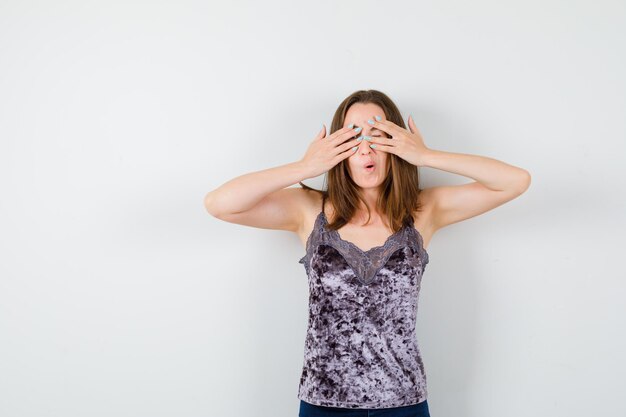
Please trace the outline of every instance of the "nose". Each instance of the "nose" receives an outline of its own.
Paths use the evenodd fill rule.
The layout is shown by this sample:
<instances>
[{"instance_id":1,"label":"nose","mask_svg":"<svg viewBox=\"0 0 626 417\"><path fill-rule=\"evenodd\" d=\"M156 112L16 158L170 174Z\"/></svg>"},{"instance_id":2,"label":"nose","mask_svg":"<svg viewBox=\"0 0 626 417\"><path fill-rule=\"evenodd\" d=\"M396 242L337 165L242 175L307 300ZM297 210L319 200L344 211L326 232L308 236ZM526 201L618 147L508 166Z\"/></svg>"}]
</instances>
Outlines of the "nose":
<instances>
[{"instance_id":1,"label":"nose","mask_svg":"<svg viewBox=\"0 0 626 417\"><path fill-rule=\"evenodd\" d=\"M372 152L372 148L369 146L371 142L364 139L363 139L359 145L358 152L363 155L366 155Z\"/></svg>"}]
</instances>

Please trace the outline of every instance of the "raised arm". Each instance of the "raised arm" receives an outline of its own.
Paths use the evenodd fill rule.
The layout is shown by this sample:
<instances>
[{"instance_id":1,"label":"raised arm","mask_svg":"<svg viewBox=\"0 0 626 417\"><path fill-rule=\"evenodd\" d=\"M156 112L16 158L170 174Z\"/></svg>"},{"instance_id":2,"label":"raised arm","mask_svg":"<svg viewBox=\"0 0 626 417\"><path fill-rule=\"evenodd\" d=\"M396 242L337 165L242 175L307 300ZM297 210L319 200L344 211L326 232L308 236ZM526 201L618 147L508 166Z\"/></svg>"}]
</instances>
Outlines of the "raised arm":
<instances>
[{"instance_id":1,"label":"raised arm","mask_svg":"<svg viewBox=\"0 0 626 417\"><path fill-rule=\"evenodd\" d=\"M308 191L301 188L286 188L305 179L315 177L327 171L339 162L353 154L352 148L359 142L355 139L350 140L355 134L353 129L345 127L326 137L325 125L317 136L310 142L308 150L301 160L284 165L242 175L227 182L216 189L207 193L204 199L204 205L207 212L215 217L228 222L260 228L284 230L296 232L303 226L306 208L309 203Z\"/></svg>"},{"instance_id":2,"label":"raised arm","mask_svg":"<svg viewBox=\"0 0 626 417\"><path fill-rule=\"evenodd\" d=\"M428 190L433 203L433 224L438 229L451 224L480 215L518 197L528 189L531 179L529 172L523 169L489 157L476 155L429 150L422 154L422 165L458 174L474 179L475 181L467 184L450 186L438 186Z\"/></svg>"},{"instance_id":3,"label":"raised arm","mask_svg":"<svg viewBox=\"0 0 626 417\"><path fill-rule=\"evenodd\" d=\"M302 223L306 201L305 196L306 191L301 188L286 188L309 177L303 163L298 161L260 171L244 174L229 181L214 190L207 193L204 199L204 205L207 212L215 217L228 222L260 228L297 231Z\"/></svg>"},{"instance_id":4,"label":"raised arm","mask_svg":"<svg viewBox=\"0 0 626 417\"><path fill-rule=\"evenodd\" d=\"M424 140L412 117L409 117L409 131L388 120L371 121L372 126L388 133L392 138L376 138L376 149L395 154L419 167L423 166L442 170L471 178L476 181L464 185L432 187L424 190L424 194L432 206L432 218L431 223L434 230L479 215L497 207L519 196L527 190L532 179L528 171L495 159L483 156L434 150L426 147Z\"/></svg>"}]
</instances>

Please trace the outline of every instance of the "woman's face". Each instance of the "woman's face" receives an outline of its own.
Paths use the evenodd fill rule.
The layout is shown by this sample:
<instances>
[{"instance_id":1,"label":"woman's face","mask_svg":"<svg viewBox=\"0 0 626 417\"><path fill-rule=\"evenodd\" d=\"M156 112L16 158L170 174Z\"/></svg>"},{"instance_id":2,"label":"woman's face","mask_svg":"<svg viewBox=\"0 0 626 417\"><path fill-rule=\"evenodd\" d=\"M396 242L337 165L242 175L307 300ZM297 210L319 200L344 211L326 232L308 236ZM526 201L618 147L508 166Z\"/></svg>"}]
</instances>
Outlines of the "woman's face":
<instances>
[{"instance_id":1,"label":"woman's face","mask_svg":"<svg viewBox=\"0 0 626 417\"><path fill-rule=\"evenodd\" d=\"M372 128L367 120L375 120L375 116L380 116L383 121L387 119L381 107L372 103L355 103L348 110L346 114L343 127L347 127L350 123L354 124L354 128L362 127L362 131L356 137L364 135L373 137L371 142L364 139L359 143L357 151L347 159L350 174L354 182L362 188L377 188L385 180L387 169L388 157L388 153L368 147L374 142L376 137L389 137L386 133L378 129ZM374 163L374 169L365 169L366 165Z\"/></svg>"}]
</instances>

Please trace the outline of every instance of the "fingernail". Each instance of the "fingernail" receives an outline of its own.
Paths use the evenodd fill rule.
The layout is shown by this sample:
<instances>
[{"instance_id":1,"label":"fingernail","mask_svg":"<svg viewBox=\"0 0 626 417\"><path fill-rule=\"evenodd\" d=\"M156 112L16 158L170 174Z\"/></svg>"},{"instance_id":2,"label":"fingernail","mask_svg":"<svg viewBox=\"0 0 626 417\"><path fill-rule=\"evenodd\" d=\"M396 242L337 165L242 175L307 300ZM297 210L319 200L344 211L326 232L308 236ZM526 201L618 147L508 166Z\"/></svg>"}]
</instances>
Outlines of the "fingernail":
<instances>
[{"instance_id":1,"label":"fingernail","mask_svg":"<svg viewBox=\"0 0 626 417\"><path fill-rule=\"evenodd\" d=\"M372 141L372 138L369 136L362 136L362 138L368 141Z\"/></svg>"},{"instance_id":2,"label":"fingernail","mask_svg":"<svg viewBox=\"0 0 626 417\"><path fill-rule=\"evenodd\" d=\"M366 121L371 125L375 124L375 122L374 121L370 119L371 120Z\"/></svg>"},{"instance_id":3,"label":"fingernail","mask_svg":"<svg viewBox=\"0 0 626 417\"><path fill-rule=\"evenodd\" d=\"M381 121L382 119L382 117L380 116L375 116L375 117L377 121Z\"/></svg>"},{"instance_id":4,"label":"fingernail","mask_svg":"<svg viewBox=\"0 0 626 417\"><path fill-rule=\"evenodd\" d=\"M360 137L355 140L358 142L360 142L363 138L364 137Z\"/></svg>"},{"instance_id":5,"label":"fingernail","mask_svg":"<svg viewBox=\"0 0 626 417\"><path fill-rule=\"evenodd\" d=\"M372 148L376 148L376 144L370 144L369 146Z\"/></svg>"},{"instance_id":6,"label":"fingernail","mask_svg":"<svg viewBox=\"0 0 626 417\"><path fill-rule=\"evenodd\" d=\"M359 127L355 129L356 134L357 133L360 133L362 129L362 127Z\"/></svg>"},{"instance_id":7,"label":"fingernail","mask_svg":"<svg viewBox=\"0 0 626 417\"><path fill-rule=\"evenodd\" d=\"M358 146L356 146L352 148L352 151L356 151L358 148Z\"/></svg>"},{"instance_id":8,"label":"fingernail","mask_svg":"<svg viewBox=\"0 0 626 417\"><path fill-rule=\"evenodd\" d=\"M350 124L349 123L348 128L353 128L354 126L354 124Z\"/></svg>"}]
</instances>

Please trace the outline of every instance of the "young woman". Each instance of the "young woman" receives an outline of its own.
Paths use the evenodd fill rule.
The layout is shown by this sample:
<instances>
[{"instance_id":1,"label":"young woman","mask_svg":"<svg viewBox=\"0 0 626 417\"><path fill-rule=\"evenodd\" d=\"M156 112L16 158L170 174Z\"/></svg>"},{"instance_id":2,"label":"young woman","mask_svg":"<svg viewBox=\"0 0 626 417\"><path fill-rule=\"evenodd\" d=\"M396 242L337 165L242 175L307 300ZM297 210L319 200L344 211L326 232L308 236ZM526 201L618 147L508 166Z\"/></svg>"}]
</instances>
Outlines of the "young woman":
<instances>
[{"instance_id":1,"label":"young woman","mask_svg":"<svg viewBox=\"0 0 626 417\"><path fill-rule=\"evenodd\" d=\"M530 175L526 170L487 157L434 150L427 147L413 119L409 117L407 130L398 108L384 92L363 89L352 94L339 105L332 122L330 136L324 127L310 143L302 160L284 165L239 176L205 195L205 208L211 215L228 222L261 228L293 231L298 235L307 253L301 259L309 279L309 319L305 345L305 356L298 392L301 416L429 416L426 375L415 333L418 298L422 275L429 260L427 247L435 232L445 226L482 214L519 196L530 186ZM432 167L475 179L470 184L419 189L418 167ZM319 191L307 186L300 181L327 173L327 190ZM303 188L288 188L298 182Z\"/></svg>"}]
</instances>

